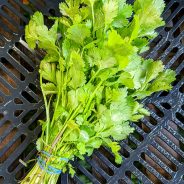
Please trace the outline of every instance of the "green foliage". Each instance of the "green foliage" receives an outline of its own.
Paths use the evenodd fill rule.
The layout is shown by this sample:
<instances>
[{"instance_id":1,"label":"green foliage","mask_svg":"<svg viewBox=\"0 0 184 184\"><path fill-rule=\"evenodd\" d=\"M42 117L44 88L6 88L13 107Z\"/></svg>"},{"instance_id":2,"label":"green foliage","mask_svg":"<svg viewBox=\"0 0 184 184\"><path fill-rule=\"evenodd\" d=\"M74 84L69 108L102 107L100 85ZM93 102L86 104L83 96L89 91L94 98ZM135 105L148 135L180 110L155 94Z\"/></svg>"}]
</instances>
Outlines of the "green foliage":
<instances>
[{"instance_id":1,"label":"green foliage","mask_svg":"<svg viewBox=\"0 0 184 184\"><path fill-rule=\"evenodd\" d=\"M67 37L71 40L72 40L77 43L83 45L84 43L85 38L88 38L90 35L90 30L86 25L82 24L76 24L78 25L73 25L69 28L67 32L68 32Z\"/></svg>"},{"instance_id":2,"label":"green foliage","mask_svg":"<svg viewBox=\"0 0 184 184\"><path fill-rule=\"evenodd\" d=\"M42 134L37 143L37 148L39 151L44 150L55 156L46 163L60 169L64 172L68 170L73 175L74 171L70 164L64 161L59 160L58 157L66 158L72 160L76 157L83 159L85 154L89 156L93 153L93 150L98 148L102 145L109 147L114 154L116 163L121 164L122 158L119 153L120 147L119 142L135 131L129 124L130 121L137 121L149 113L141 104L139 100L144 98L158 91L172 89L171 82L175 80L175 74L172 70L165 69L161 61L154 61L151 59L144 59L138 54L147 50L150 39L156 36L155 29L164 24L161 16L165 3L161 0L136 0L133 5L129 5L123 0L67 0L59 5L63 17L53 18L54 22L53 26L49 29L44 24L44 19L42 14L37 12L33 15L25 30L26 40L30 48L34 49L37 47L46 51L46 55L40 65L40 83L43 94L46 110L46 120L42 124Z\"/></svg>"},{"instance_id":3,"label":"green foliage","mask_svg":"<svg viewBox=\"0 0 184 184\"><path fill-rule=\"evenodd\" d=\"M126 4L126 1L124 0L118 0L118 11L117 15L114 19L113 23L112 24L113 27L118 28L123 28L123 27L128 25L129 22L128 19L129 18L131 17L132 13L133 10L131 5Z\"/></svg>"},{"instance_id":4,"label":"green foliage","mask_svg":"<svg viewBox=\"0 0 184 184\"><path fill-rule=\"evenodd\" d=\"M118 10L118 0L104 0L103 9L104 14L105 18L105 26L109 26L113 21L116 16L117 18Z\"/></svg>"},{"instance_id":5,"label":"green foliage","mask_svg":"<svg viewBox=\"0 0 184 184\"><path fill-rule=\"evenodd\" d=\"M164 24L164 22L161 17L161 13L162 13L165 6L164 1L156 0L136 0L134 4L134 9L135 13L139 18L140 25L139 36L144 36L155 37L155 31L154 31L157 27L165 25Z\"/></svg>"},{"instance_id":6,"label":"green foliage","mask_svg":"<svg viewBox=\"0 0 184 184\"><path fill-rule=\"evenodd\" d=\"M70 56L69 66L70 66L68 73L68 80L70 80L68 84L68 86L74 89L76 89L81 86L84 85L85 81L84 66L84 62L80 55L78 53L74 52L72 52Z\"/></svg>"}]
</instances>

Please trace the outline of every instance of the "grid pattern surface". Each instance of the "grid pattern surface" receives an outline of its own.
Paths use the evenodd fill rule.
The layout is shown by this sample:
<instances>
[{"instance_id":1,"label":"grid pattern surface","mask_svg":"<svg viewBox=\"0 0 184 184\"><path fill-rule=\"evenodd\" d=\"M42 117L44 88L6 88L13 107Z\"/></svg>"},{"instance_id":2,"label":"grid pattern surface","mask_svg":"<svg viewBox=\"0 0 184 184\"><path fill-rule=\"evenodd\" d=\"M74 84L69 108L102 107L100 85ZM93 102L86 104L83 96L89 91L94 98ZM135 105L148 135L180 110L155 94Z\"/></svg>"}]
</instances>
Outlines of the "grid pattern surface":
<instances>
[{"instance_id":1,"label":"grid pattern surface","mask_svg":"<svg viewBox=\"0 0 184 184\"><path fill-rule=\"evenodd\" d=\"M184 45L184 0L166 0L167 5L163 14L164 19L166 23L165 27L158 29L159 36L150 43L150 50L143 54L145 58L161 59L167 67L176 71L177 75L177 79L173 84L173 91L157 93L144 101L145 107L149 109L151 113L151 117L146 117L139 122L131 124L135 129L135 133L129 136L128 139L121 142L121 154L124 161L122 165L115 164L113 155L110 151L103 147L95 151L92 157L86 159L84 163L77 161L72 163L76 169L76 175L72 179L66 174L61 176L60 183L65 184L70 183L85 184L89 183L100 184L131 184L133 180L147 184L160 184L164 183L171 184L175 183L180 184L184 184L184 89ZM36 151L34 143L41 130L38 124L38 119L44 118L44 110L42 96L39 88L38 71L37 64L44 54L41 51L31 52L24 40L24 26L29 22L29 15L38 10L43 12L47 23L49 24L48 15L57 15L58 0L30 0L29 5L25 5L19 0L0 0L0 183L11 184L17 183L28 171L24 166L19 163L19 159L26 161L35 157ZM81 178L86 177L85 183Z\"/></svg>"}]
</instances>

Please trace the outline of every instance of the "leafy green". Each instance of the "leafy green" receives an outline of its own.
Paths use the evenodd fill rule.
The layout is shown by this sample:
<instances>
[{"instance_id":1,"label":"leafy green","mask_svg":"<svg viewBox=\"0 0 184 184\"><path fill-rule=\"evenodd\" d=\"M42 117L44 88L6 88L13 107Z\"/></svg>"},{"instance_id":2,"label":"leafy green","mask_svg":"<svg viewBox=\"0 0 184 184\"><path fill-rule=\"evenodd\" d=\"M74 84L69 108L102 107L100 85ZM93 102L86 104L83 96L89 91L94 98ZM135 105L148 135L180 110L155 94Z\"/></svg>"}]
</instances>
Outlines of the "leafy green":
<instances>
[{"instance_id":1,"label":"leafy green","mask_svg":"<svg viewBox=\"0 0 184 184\"><path fill-rule=\"evenodd\" d=\"M69 66L70 66L68 73L68 80L70 80L68 84L69 87L76 89L81 86L85 83L84 64L84 62L80 55L78 53L74 52L72 52L70 56Z\"/></svg>"},{"instance_id":2,"label":"leafy green","mask_svg":"<svg viewBox=\"0 0 184 184\"><path fill-rule=\"evenodd\" d=\"M84 44L84 40L88 37L90 37L90 30L86 25L82 24L76 24L78 25L74 25L69 28L67 32L68 32L67 37L72 40L79 44L83 45Z\"/></svg>"},{"instance_id":3,"label":"leafy green","mask_svg":"<svg viewBox=\"0 0 184 184\"><path fill-rule=\"evenodd\" d=\"M118 0L104 0L103 9L104 14L105 18L105 26L107 26L111 24L116 16L117 16L118 12Z\"/></svg>"},{"instance_id":4,"label":"leafy green","mask_svg":"<svg viewBox=\"0 0 184 184\"><path fill-rule=\"evenodd\" d=\"M154 37L156 33L154 31L157 27L165 25L164 24L164 22L161 17L161 13L162 13L165 6L164 1L156 0L136 0L134 4L134 9L135 13L139 18L140 25L139 36L147 36Z\"/></svg>"},{"instance_id":5,"label":"leafy green","mask_svg":"<svg viewBox=\"0 0 184 184\"><path fill-rule=\"evenodd\" d=\"M40 121L42 128L42 133L37 142L37 147L40 156L46 163L47 170L51 167L59 169L63 172L69 171L72 176L75 172L68 160L74 160L75 156L84 161L85 155L91 156L94 150L104 146L110 148L115 157L115 162L119 164L123 161L119 152L121 148L119 142L135 131L128 123L138 121L149 113L143 106L140 100L150 95L155 92L165 90L171 90L172 86L171 84L175 79L175 73L171 70L165 69L162 62L142 58L139 54L147 50L149 41L156 36L155 28L165 24L161 17L164 7L164 0L136 0L133 5L127 4L125 0L67 0L59 5L60 11L63 17L50 17L54 22L50 29L44 24L44 16L39 12L35 12L25 30L25 37L29 47L33 49L38 48L44 50L46 54L40 65L40 85L42 90L46 113L46 119ZM37 164L22 182L26 184L28 180L32 184L36 181L53 184L57 182L58 176L42 171Z\"/></svg>"},{"instance_id":6,"label":"leafy green","mask_svg":"<svg viewBox=\"0 0 184 184\"><path fill-rule=\"evenodd\" d=\"M27 25L25 31L27 43L29 44L30 48L34 49L36 46L37 40L38 42L39 47L44 49L48 51L46 52L49 53L53 52L54 49L55 51L55 44L57 37L57 35L58 21L56 20L53 26L48 30L47 26L44 25L44 20L43 16L40 12L36 12L30 21L29 25Z\"/></svg>"},{"instance_id":7,"label":"leafy green","mask_svg":"<svg viewBox=\"0 0 184 184\"><path fill-rule=\"evenodd\" d=\"M57 87L52 83L44 83L46 84L42 84L42 89L46 95L51 94L56 94L57 92Z\"/></svg>"},{"instance_id":8,"label":"leafy green","mask_svg":"<svg viewBox=\"0 0 184 184\"><path fill-rule=\"evenodd\" d=\"M79 9L81 1L79 0L67 0L64 2L60 3L59 7L60 9L60 13L61 11L62 15L67 16L72 20L74 20L77 15L79 15Z\"/></svg>"},{"instance_id":9,"label":"leafy green","mask_svg":"<svg viewBox=\"0 0 184 184\"><path fill-rule=\"evenodd\" d=\"M132 13L133 10L131 5L126 4L126 1L124 0L118 0L118 11L117 15L112 24L114 26L112 27L121 28L128 25L129 22L128 19L129 18L131 17Z\"/></svg>"}]
</instances>

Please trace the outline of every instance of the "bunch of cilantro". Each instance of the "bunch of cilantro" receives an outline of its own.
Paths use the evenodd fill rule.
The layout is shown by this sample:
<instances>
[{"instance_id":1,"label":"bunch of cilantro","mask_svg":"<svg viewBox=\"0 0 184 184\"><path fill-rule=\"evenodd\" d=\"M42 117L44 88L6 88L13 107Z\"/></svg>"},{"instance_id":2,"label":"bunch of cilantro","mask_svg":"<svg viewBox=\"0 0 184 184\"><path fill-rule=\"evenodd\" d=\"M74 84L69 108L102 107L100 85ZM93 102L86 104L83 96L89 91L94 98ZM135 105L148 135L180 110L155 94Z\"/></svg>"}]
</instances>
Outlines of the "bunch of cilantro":
<instances>
[{"instance_id":1,"label":"bunch of cilantro","mask_svg":"<svg viewBox=\"0 0 184 184\"><path fill-rule=\"evenodd\" d=\"M157 35L155 31L156 28L164 25L161 14L164 8L164 4L163 0L136 0L133 5L127 4L125 0L67 0L59 5L62 17L49 17L55 22L50 29L44 23L44 18L41 12L35 12L26 28L25 33L27 43L31 49L39 48L44 50L46 54L40 65L40 84L42 91L45 104L46 114L46 120L40 120L42 128L42 134L37 143L37 148L42 161L41 166L38 162L22 182L31 184L36 183L52 184L56 183L59 175L53 172L53 168L65 172L68 170L73 176L74 171L69 161L77 157L84 160L84 155L90 156L94 150L98 148L102 145L110 148L114 155L116 163L121 164L122 158L119 152L120 148L119 141L124 139L135 130L129 124L130 121L137 121L149 113L139 101L157 91L172 89L170 83L175 80L175 73L170 69L165 70L161 61L154 61L151 59L145 59L140 56L141 53L147 50L149 41Z\"/></svg>"}]
</instances>

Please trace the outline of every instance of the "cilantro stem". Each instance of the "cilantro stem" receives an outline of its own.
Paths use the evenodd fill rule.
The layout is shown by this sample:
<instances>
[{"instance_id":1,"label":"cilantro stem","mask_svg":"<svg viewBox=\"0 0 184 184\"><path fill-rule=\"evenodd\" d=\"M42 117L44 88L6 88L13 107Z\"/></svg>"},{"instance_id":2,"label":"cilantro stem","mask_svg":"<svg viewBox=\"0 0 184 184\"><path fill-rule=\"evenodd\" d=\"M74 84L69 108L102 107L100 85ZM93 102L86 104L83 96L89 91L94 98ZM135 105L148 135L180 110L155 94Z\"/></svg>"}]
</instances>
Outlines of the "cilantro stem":
<instances>
[{"instance_id":1,"label":"cilantro stem","mask_svg":"<svg viewBox=\"0 0 184 184\"><path fill-rule=\"evenodd\" d=\"M58 142L60 138L64 132L68 125L67 124L66 122L64 125L65 126L63 126L61 131L57 136L53 142L50 150L48 151L51 151L55 146Z\"/></svg>"},{"instance_id":2,"label":"cilantro stem","mask_svg":"<svg viewBox=\"0 0 184 184\"><path fill-rule=\"evenodd\" d=\"M60 90L60 86L59 88L58 95L57 96L56 105L54 111L54 112L51 123L51 128L53 124L54 123L56 111L58 107L61 93Z\"/></svg>"},{"instance_id":3,"label":"cilantro stem","mask_svg":"<svg viewBox=\"0 0 184 184\"><path fill-rule=\"evenodd\" d=\"M74 129L70 130L62 139L60 143L61 144L62 144L66 137L71 133L72 133L73 130L76 130Z\"/></svg>"},{"instance_id":4,"label":"cilantro stem","mask_svg":"<svg viewBox=\"0 0 184 184\"><path fill-rule=\"evenodd\" d=\"M61 131L57 136L53 142L52 146L50 150L51 151L58 142L63 134L68 125L66 124L75 117L79 110L81 106L80 104L75 110L73 113L73 110L69 116L72 114L72 116L68 119L70 120L67 119L64 124L61 130Z\"/></svg>"},{"instance_id":5,"label":"cilantro stem","mask_svg":"<svg viewBox=\"0 0 184 184\"><path fill-rule=\"evenodd\" d=\"M48 106L46 95L45 94L42 85L43 87L43 78L41 73L40 76L40 84L43 96L45 106L46 112L46 142L48 145L49 135L50 121L49 104Z\"/></svg>"},{"instance_id":6,"label":"cilantro stem","mask_svg":"<svg viewBox=\"0 0 184 184\"><path fill-rule=\"evenodd\" d=\"M101 70L98 70L91 78L88 83L90 83L94 80Z\"/></svg>"},{"instance_id":7,"label":"cilantro stem","mask_svg":"<svg viewBox=\"0 0 184 184\"><path fill-rule=\"evenodd\" d=\"M94 113L93 116L92 114L88 121L91 122L95 117Z\"/></svg>"},{"instance_id":8,"label":"cilantro stem","mask_svg":"<svg viewBox=\"0 0 184 184\"><path fill-rule=\"evenodd\" d=\"M81 107L81 103L72 114L72 115L69 120L69 121L73 119L74 119Z\"/></svg>"},{"instance_id":9,"label":"cilantro stem","mask_svg":"<svg viewBox=\"0 0 184 184\"><path fill-rule=\"evenodd\" d=\"M82 114L85 114L85 119L84 117L85 121L87 117L86 118L87 112L89 109L91 102L95 96L96 94L96 93L103 82L102 80L101 83L100 81L96 88L93 92L88 101L86 106L84 110L84 113Z\"/></svg>"},{"instance_id":10,"label":"cilantro stem","mask_svg":"<svg viewBox=\"0 0 184 184\"><path fill-rule=\"evenodd\" d=\"M94 31L95 21L94 8L94 3L91 4L92 9L92 13L93 25L93 38L94 36Z\"/></svg>"},{"instance_id":11,"label":"cilantro stem","mask_svg":"<svg viewBox=\"0 0 184 184\"><path fill-rule=\"evenodd\" d=\"M64 85L63 87L64 81L64 70L62 65L60 62L60 66L61 78L62 82L61 87L62 89L61 90L62 100L61 98L62 102L62 106L64 107L64 88L63 90Z\"/></svg>"},{"instance_id":12,"label":"cilantro stem","mask_svg":"<svg viewBox=\"0 0 184 184\"><path fill-rule=\"evenodd\" d=\"M57 83L58 87L58 93L57 97L56 104L54 112L51 123L51 126L52 128L55 118L56 111L58 107L61 95L62 93L63 95L63 88L61 92L61 86L62 86L60 82L59 85ZM61 73L61 77L63 78L63 74L62 65L60 59L60 53L61 52L57 51L59 56L59 72ZM63 99L63 96L62 97Z\"/></svg>"}]
</instances>

